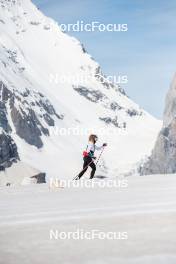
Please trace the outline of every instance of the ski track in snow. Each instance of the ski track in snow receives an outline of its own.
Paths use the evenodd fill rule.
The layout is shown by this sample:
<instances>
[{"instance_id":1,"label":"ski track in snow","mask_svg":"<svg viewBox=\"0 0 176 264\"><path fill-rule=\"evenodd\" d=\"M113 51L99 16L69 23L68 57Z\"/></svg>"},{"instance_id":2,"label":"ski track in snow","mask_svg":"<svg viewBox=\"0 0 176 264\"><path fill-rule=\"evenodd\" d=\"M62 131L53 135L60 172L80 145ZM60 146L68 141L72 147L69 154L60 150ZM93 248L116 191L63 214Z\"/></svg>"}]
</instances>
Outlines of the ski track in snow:
<instances>
[{"instance_id":1,"label":"ski track in snow","mask_svg":"<svg viewBox=\"0 0 176 264\"><path fill-rule=\"evenodd\" d=\"M67 221L75 219L97 218L105 217L109 217L125 215L148 214L166 213L173 212L173 206L176 212L176 202L169 202L167 203L157 203L153 204L151 203L147 204L143 204L139 206L134 205L128 206L109 207L84 209L82 207L80 210L58 211L60 212L51 211L35 213L29 213L17 215L9 215L0 217L0 221L3 220L0 224L0 226L7 226L23 224L28 224L43 223L53 221ZM162 208L158 208L159 205ZM96 215L100 213L102 215Z\"/></svg>"},{"instance_id":2,"label":"ski track in snow","mask_svg":"<svg viewBox=\"0 0 176 264\"><path fill-rule=\"evenodd\" d=\"M6 264L51 263L94 263L115 263L126 264L150 263L163 264L167 263L172 264L176 263L175 245L176 241L176 175L155 175L143 177L128 177L128 188L124 190L118 190L115 188L70 188L49 190L47 184L16 187L3 187L0 191L0 209L1 213L0 218L0 254L1 258L0 263ZM97 229L106 232L112 231L121 232L128 232L128 240L62 240L50 240L49 233L51 229L68 232L80 229L88 231Z\"/></svg>"}]
</instances>

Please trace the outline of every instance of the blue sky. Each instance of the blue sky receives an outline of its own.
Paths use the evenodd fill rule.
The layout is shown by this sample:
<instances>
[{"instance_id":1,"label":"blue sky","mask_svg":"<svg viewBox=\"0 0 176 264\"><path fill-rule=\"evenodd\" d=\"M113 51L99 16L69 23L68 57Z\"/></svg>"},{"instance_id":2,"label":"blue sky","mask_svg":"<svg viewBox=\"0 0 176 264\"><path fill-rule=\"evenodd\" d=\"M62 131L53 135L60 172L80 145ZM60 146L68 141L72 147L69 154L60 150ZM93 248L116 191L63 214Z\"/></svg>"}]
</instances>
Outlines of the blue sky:
<instances>
[{"instance_id":1,"label":"blue sky","mask_svg":"<svg viewBox=\"0 0 176 264\"><path fill-rule=\"evenodd\" d=\"M69 32L69 34L78 38L84 45L86 49L100 64L105 74L110 75L128 75L128 83L123 86L130 97L143 108L158 118L162 118L165 96L176 68L175 64L176 60L176 21L175 17L176 9L176 0L147 0L74 0L32 0L47 16L53 17L59 23L75 23L79 20L89 23L93 21L97 21L103 23L123 23L128 24L128 32Z\"/></svg>"}]
</instances>

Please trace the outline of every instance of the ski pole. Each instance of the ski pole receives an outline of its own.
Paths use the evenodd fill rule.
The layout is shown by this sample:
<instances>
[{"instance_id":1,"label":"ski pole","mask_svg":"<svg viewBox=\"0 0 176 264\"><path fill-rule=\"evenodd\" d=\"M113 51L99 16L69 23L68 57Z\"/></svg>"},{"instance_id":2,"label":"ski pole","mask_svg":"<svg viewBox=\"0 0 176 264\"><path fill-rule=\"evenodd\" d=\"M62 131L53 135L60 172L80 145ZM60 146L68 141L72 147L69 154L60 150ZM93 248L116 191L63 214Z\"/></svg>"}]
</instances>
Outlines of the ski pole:
<instances>
[{"instance_id":1,"label":"ski pole","mask_svg":"<svg viewBox=\"0 0 176 264\"><path fill-rule=\"evenodd\" d=\"M104 147L103 147L101 152L96 162L96 166L99 161L104 150Z\"/></svg>"},{"instance_id":2,"label":"ski pole","mask_svg":"<svg viewBox=\"0 0 176 264\"><path fill-rule=\"evenodd\" d=\"M74 177L73 180L76 180L80 173L82 172L88 168L89 166L93 161L93 160L84 168L83 169L79 174Z\"/></svg>"}]
</instances>

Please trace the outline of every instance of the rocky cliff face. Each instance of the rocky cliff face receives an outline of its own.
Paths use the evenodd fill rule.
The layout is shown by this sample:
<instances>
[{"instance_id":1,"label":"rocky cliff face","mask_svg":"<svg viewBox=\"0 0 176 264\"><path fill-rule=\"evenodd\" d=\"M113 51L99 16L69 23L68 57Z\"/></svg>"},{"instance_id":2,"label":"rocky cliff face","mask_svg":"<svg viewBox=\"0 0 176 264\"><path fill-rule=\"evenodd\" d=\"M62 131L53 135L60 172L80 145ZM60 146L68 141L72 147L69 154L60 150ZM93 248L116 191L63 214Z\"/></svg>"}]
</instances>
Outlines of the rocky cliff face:
<instances>
[{"instance_id":1,"label":"rocky cliff face","mask_svg":"<svg viewBox=\"0 0 176 264\"><path fill-rule=\"evenodd\" d=\"M0 128L3 134L3 140L7 137L7 141L13 140L16 144L21 162L27 163L32 167L45 172L53 177L62 176L69 179L73 171L77 172L82 165L81 153L87 141L88 133L99 133L100 143L105 140L111 145L110 151L105 152L103 164L113 175L129 170L144 156L149 154L160 128L160 122L147 113L131 100L117 83L110 82L103 73L100 66L85 50L79 41L62 32L56 22L46 17L32 4L31 0L0 0ZM7 147L7 154L4 148L0 164L7 162L13 157ZM12 167L21 168L14 163ZM8 141L4 145L8 146Z\"/></svg>"},{"instance_id":2,"label":"rocky cliff face","mask_svg":"<svg viewBox=\"0 0 176 264\"><path fill-rule=\"evenodd\" d=\"M141 175L154 174L159 174L176 173L176 75L175 75L172 82L166 98L165 108L163 118L163 126L159 134L153 150L151 155L148 160L139 170Z\"/></svg>"},{"instance_id":3,"label":"rocky cliff face","mask_svg":"<svg viewBox=\"0 0 176 264\"><path fill-rule=\"evenodd\" d=\"M17 134L20 138L24 140L29 144L34 146L38 148L42 148L43 144L41 137L44 135L49 136L49 127L55 125L54 117L58 119L63 119L62 115L59 116L56 112L54 108L46 98L40 93L36 91L30 91L27 89L22 93L17 90L12 89L7 87L1 80L0 83L0 171L11 166L13 162L19 161L19 156L17 150L17 146L11 136L12 132Z\"/></svg>"},{"instance_id":4,"label":"rocky cliff face","mask_svg":"<svg viewBox=\"0 0 176 264\"><path fill-rule=\"evenodd\" d=\"M15 143L11 137L5 133L3 132L1 132L0 137L0 171L2 171L11 166L13 162L15 162L19 160L19 156L17 151L17 147Z\"/></svg>"}]
</instances>

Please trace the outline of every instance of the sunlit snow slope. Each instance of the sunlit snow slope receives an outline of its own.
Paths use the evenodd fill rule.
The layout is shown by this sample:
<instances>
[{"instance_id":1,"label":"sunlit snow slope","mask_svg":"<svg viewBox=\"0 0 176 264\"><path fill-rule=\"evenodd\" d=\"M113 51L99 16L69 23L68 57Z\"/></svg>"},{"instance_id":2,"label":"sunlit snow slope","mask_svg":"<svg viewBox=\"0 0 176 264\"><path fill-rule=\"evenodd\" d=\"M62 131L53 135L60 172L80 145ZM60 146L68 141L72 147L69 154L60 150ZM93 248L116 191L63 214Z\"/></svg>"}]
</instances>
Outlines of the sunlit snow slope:
<instances>
[{"instance_id":1,"label":"sunlit snow slope","mask_svg":"<svg viewBox=\"0 0 176 264\"><path fill-rule=\"evenodd\" d=\"M108 147L103 156L101 163L101 173L112 175L127 172L132 169L139 160L149 154L152 148L158 132L161 126L160 122L144 111L140 107L127 97L123 89L116 85L102 82L99 77L102 73L100 67L84 49L79 41L62 32L56 22L44 16L33 4L30 0L18 0L12 1L0 0L0 75L1 117L0 125L5 133L11 136L16 144L20 159L39 170L47 172L49 176L70 177L79 171L82 164L82 152L87 142L87 135L77 135L80 130L92 129L94 133L98 133L100 142L108 142ZM78 128L78 132L62 135L58 132L61 127L64 134L63 129ZM76 76L81 80L63 81L63 76ZM105 130L105 135L100 133L101 128Z\"/></svg>"}]
</instances>

